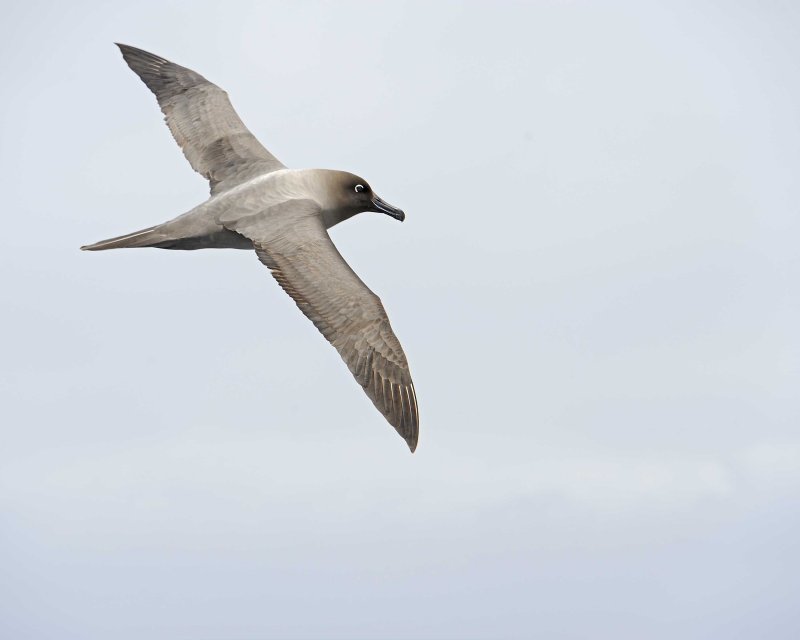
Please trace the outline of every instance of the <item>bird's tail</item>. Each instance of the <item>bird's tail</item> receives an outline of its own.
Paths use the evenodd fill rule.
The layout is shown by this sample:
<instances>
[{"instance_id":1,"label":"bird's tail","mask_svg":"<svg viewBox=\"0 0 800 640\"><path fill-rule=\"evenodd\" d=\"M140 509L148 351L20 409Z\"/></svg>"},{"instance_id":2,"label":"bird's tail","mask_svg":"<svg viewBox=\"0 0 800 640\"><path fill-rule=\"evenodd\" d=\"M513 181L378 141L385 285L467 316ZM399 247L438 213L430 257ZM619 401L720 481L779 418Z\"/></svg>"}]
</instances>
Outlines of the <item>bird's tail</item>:
<instances>
[{"instance_id":1,"label":"bird's tail","mask_svg":"<svg viewBox=\"0 0 800 640\"><path fill-rule=\"evenodd\" d=\"M152 246L163 240L163 234L156 231L157 226L153 226L139 231L97 242L93 244L82 246L80 250L96 251L119 248L140 247Z\"/></svg>"}]
</instances>

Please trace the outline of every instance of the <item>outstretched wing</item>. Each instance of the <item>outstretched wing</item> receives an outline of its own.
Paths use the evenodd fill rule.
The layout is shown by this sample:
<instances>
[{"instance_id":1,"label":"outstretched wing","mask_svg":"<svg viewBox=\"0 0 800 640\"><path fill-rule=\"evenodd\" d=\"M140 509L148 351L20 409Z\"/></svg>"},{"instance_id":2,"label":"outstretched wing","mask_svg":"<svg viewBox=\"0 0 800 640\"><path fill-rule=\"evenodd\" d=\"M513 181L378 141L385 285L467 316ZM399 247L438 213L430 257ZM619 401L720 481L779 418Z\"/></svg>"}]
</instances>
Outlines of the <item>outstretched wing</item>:
<instances>
[{"instance_id":1,"label":"outstretched wing","mask_svg":"<svg viewBox=\"0 0 800 640\"><path fill-rule=\"evenodd\" d=\"M304 199L287 201L260 213L223 224L251 240L259 258L271 271L276 280L339 353L355 378L378 409L403 438L413 453L418 441L418 406L407 360L380 300L359 278L342 257L328 235L319 214L320 208L314 201Z\"/></svg>"},{"instance_id":2,"label":"outstretched wing","mask_svg":"<svg viewBox=\"0 0 800 640\"><path fill-rule=\"evenodd\" d=\"M125 61L155 95L174 138L193 168L209 180L212 194L225 190L257 175L285 168L253 135L245 126L231 105L227 93L195 72L150 53L127 45L118 44Z\"/></svg>"}]
</instances>

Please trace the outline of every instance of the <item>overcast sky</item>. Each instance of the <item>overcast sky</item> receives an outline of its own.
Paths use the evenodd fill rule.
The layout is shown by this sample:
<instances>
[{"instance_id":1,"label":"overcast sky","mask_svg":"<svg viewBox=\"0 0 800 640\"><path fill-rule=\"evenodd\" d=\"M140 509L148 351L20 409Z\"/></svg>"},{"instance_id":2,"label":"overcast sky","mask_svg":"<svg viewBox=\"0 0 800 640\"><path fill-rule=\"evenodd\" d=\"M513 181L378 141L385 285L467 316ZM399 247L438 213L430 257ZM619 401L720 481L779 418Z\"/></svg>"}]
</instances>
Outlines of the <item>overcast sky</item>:
<instances>
[{"instance_id":1,"label":"overcast sky","mask_svg":"<svg viewBox=\"0 0 800 640\"><path fill-rule=\"evenodd\" d=\"M800 118L800 4L789 2L284 3L138 2L19 2L5 9L0 27L0 182L2 186L0 388L0 637L17 639L508 638L719 639L800 637L800 298ZM420 444L414 456L364 396L339 358L250 252L134 250L87 254L78 246L164 221L205 200L208 186L188 165L169 134L152 95L122 61L114 40L145 48L194 69L224 88L252 132L287 166L342 168L362 174L385 199L407 211L405 224L365 213L331 231L342 253L385 304L411 365L421 405Z\"/></svg>"}]
</instances>

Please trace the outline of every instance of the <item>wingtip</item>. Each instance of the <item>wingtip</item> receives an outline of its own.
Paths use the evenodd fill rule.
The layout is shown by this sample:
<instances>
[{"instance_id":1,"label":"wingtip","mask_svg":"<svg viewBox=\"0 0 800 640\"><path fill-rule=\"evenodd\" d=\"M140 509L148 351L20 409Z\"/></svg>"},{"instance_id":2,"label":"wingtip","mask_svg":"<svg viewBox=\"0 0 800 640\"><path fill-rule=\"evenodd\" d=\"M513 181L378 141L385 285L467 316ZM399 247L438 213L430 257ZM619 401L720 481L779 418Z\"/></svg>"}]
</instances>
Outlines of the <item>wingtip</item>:
<instances>
[{"instance_id":1,"label":"wingtip","mask_svg":"<svg viewBox=\"0 0 800 640\"><path fill-rule=\"evenodd\" d=\"M143 59L161 62L167 62L166 60L157 55L143 49L129 45L117 42L113 43L118 47L123 57L127 62L136 61L139 59Z\"/></svg>"},{"instance_id":2,"label":"wingtip","mask_svg":"<svg viewBox=\"0 0 800 640\"><path fill-rule=\"evenodd\" d=\"M126 63L130 66L130 60L142 51L135 47L121 43L115 42L114 44L117 46L122 56Z\"/></svg>"}]
</instances>

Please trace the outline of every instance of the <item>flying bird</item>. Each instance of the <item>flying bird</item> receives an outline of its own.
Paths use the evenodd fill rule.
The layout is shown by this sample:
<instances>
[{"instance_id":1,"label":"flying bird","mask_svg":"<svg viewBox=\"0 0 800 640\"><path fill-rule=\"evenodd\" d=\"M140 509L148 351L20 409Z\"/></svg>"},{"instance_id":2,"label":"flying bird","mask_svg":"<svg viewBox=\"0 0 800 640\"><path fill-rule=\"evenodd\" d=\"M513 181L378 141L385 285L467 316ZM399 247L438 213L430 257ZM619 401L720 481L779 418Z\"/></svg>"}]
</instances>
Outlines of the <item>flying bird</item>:
<instances>
[{"instance_id":1,"label":"flying bird","mask_svg":"<svg viewBox=\"0 0 800 640\"><path fill-rule=\"evenodd\" d=\"M234 111L226 92L194 71L137 48L118 44L126 63L155 95L170 131L194 170L210 182L210 198L179 217L149 228L81 247L91 251L133 247L149 247L180 250L223 248L252 250L303 312L335 348L375 406L414 452L417 444L419 419L417 400L405 353L392 329L381 300L361 280L342 257L329 237L327 229L362 212L379 212L403 222L406 214L379 197L364 178L342 170L287 168L256 139Z\"/></svg>"}]
</instances>

